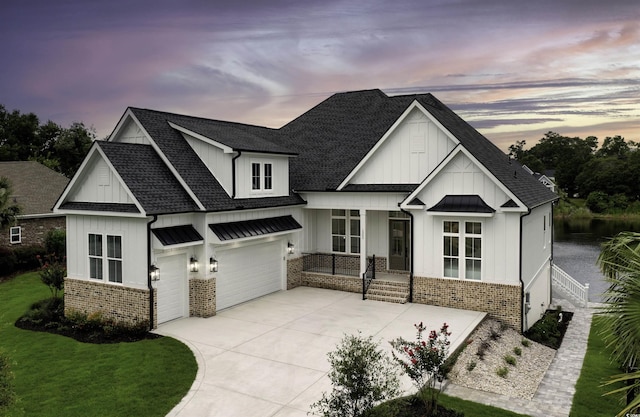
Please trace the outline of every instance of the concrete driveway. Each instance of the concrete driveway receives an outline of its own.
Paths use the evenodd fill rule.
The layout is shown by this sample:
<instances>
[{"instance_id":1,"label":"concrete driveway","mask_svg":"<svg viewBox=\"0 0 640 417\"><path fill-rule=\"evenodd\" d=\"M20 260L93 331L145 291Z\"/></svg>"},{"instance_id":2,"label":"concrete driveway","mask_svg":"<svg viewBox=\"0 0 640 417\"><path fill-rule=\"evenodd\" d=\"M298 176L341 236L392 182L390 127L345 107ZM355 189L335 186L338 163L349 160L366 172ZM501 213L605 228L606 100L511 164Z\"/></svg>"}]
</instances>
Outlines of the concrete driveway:
<instances>
[{"instance_id":1,"label":"concrete driveway","mask_svg":"<svg viewBox=\"0 0 640 417\"><path fill-rule=\"evenodd\" d=\"M225 310L210 318L184 318L158 326L157 333L179 339L192 349L199 366L196 378L188 394L168 415L184 417L240 416L301 417L306 416L311 404L320 399L324 391L330 391L331 387L327 374L330 369L326 354L334 349L345 334L356 334L359 330L364 336L372 335L386 351L391 351L388 341L400 336L411 340L415 338L414 323L424 322L428 329L438 329L444 321L450 325L452 349L460 345L483 318L485 313L415 304L395 304L361 299L359 294L305 287L300 287L292 290L278 292ZM405 377L403 387L411 391L410 381Z\"/></svg>"}]
</instances>

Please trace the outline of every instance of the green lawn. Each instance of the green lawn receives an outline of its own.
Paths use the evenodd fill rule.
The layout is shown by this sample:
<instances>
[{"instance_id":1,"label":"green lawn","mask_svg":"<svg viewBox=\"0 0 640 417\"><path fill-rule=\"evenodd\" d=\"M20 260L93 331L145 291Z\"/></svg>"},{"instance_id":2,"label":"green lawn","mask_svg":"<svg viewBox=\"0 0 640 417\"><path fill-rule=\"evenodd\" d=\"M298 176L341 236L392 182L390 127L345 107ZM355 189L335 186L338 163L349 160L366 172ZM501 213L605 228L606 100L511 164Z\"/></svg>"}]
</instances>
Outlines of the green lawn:
<instances>
[{"instance_id":1,"label":"green lawn","mask_svg":"<svg viewBox=\"0 0 640 417\"><path fill-rule=\"evenodd\" d=\"M14 384L18 402L5 412L10 417L27 416L164 416L175 406L188 391L196 375L197 365L192 352L182 343L167 337L130 343L104 344L100 345L81 343L67 337L19 329L14 326L15 321L36 301L50 296L48 288L41 283L37 273L29 273L0 284L0 349L10 358L15 379Z\"/></svg>"},{"instance_id":2,"label":"green lawn","mask_svg":"<svg viewBox=\"0 0 640 417\"><path fill-rule=\"evenodd\" d=\"M595 316L590 331L587 350L581 373L576 385L576 389L570 414L571 417L613 417L625 406L619 401L619 396L602 396L606 392L615 389L616 386L601 387L602 383L608 380L610 376L621 373L619 369L609 362L609 354L605 349L605 345L598 333L601 323Z\"/></svg>"}]
</instances>

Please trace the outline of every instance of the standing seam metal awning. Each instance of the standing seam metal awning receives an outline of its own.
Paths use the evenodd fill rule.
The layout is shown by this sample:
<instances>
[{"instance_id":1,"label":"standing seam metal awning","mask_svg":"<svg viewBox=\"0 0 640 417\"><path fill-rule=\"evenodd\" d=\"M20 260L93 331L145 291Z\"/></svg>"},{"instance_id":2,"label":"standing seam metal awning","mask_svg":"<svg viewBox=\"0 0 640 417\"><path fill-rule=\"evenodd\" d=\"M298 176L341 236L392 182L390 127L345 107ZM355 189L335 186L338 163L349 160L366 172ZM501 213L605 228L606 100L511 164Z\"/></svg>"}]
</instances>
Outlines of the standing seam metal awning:
<instances>
[{"instance_id":1,"label":"standing seam metal awning","mask_svg":"<svg viewBox=\"0 0 640 417\"><path fill-rule=\"evenodd\" d=\"M280 232L284 232L292 230L301 229L302 227L291 215L285 216L267 218L225 223L210 224L209 227L221 241L261 236Z\"/></svg>"},{"instance_id":2,"label":"standing seam metal awning","mask_svg":"<svg viewBox=\"0 0 640 417\"><path fill-rule=\"evenodd\" d=\"M164 246L168 246L193 242L203 241L203 237L198 232L192 225L182 225L180 226L176 226L152 229L153 234L157 237Z\"/></svg>"},{"instance_id":3,"label":"standing seam metal awning","mask_svg":"<svg viewBox=\"0 0 640 417\"><path fill-rule=\"evenodd\" d=\"M431 212L449 212L472 213L494 213L495 210L484 202L480 196L476 195L447 195L435 205L427 210Z\"/></svg>"}]
</instances>

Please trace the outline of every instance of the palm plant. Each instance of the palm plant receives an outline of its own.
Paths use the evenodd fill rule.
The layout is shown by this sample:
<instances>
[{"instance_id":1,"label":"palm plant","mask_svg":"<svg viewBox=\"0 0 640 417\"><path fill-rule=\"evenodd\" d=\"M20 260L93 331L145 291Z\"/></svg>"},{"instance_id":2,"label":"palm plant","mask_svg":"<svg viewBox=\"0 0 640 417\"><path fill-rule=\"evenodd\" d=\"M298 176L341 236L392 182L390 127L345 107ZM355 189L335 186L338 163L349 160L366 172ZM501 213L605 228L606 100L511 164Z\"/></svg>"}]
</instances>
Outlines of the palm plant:
<instances>
[{"instance_id":1,"label":"palm plant","mask_svg":"<svg viewBox=\"0 0 640 417\"><path fill-rule=\"evenodd\" d=\"M610 286L604 294L605 304L600 313L604 322L602 335L607 346L612 353L612 360L620 364L622 369L635 371L626 374L613 376L607 384L612 384L625 381L629 384L608 393L632 393L628 398L627 405L617 416L621 416L640 407L640 397L637 393L640 386L640 374L637 370L640 357L640 233L632 232L622 232L602 245L602 250L597 262Z\"/></svg>"}]
</instances>

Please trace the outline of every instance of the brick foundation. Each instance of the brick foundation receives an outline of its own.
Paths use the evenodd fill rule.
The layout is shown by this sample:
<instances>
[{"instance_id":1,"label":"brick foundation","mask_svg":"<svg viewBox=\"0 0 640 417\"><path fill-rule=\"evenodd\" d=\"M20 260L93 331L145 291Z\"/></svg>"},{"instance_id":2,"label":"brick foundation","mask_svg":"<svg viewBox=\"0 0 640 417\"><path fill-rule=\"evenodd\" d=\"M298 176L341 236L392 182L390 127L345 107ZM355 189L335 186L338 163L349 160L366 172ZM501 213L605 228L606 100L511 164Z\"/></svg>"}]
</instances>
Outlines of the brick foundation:
<instances>
[{"instance_id":1,"label":"brick foundation","mask_svg":"<svg viewBox=\"0 0 640 417\"><path fill-rule=\"evenodd\" d=\"M301 272L301 285L310 287L330 289L351 292L358 293L362 293L362 279L357 277L324 274L308 272Z\"/></svg>"},{"instance_id":2,"label":"brick foundation","mask_svg":"<svg viewBox=\"0 0 640 417\"><path fill-rule=\"evenodd\" d=\"M301 286L302 280L303 257L298 257L296 258L287 260L287 290L289 290Z\"/></svg>"},{"instance_id":3,"label":"brick foundation","mask_svg":"<svg viewBox=\"0 0 640 417\"><path fill-rule=\"evenodd\" d=\"M149 297L150 293L148 289L138 289L92 281L65 278L64 291L65 315L75 310L89 315L100 311L103 317L130 324L137 324L145 321L149 323ZM157 312L157 289L154 289L154 312ZM153 328L157 328L157 313L154 316Z\"/></svg>"},{"instance_id":4,"label":"brick foundation","mask_svg":"<svg viewBox=\"0 0 640 417\"><path fill-rule=\"evenodd\" d=\"M192 317L213 317L216 313L216 277L205 279L189 279L189 315Z\"/></svg>"},{"instance_id":5,"label":"brick foundation","mask_svg":"<svg viewBox=\"0 0 640 417\"><path fill-rule=\"evenodd\" d=\"M491 317L499 320L519 331L522 329L521 316L521 286L464 280L418 277L414 277L413 286L413 302L432 305L486 312Z\"/></svg>"}]
</instances>

